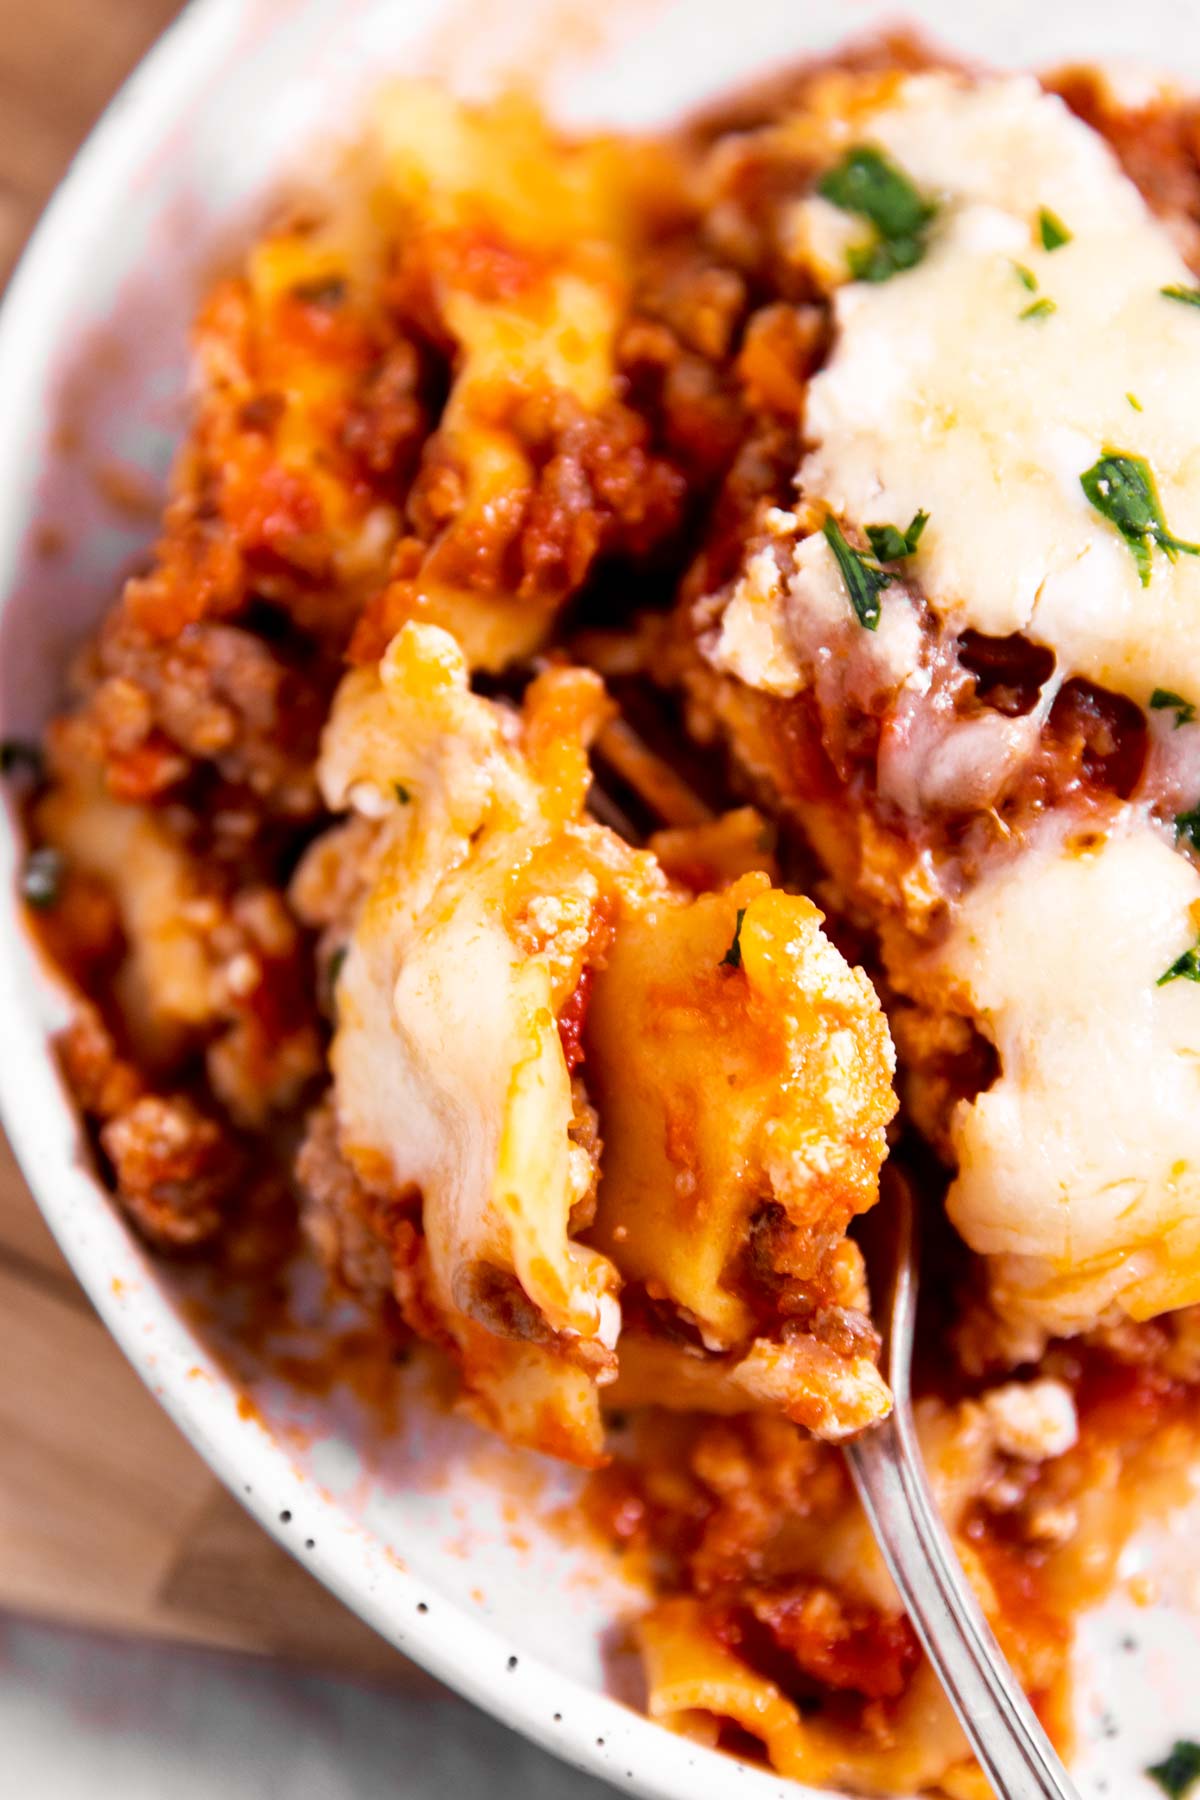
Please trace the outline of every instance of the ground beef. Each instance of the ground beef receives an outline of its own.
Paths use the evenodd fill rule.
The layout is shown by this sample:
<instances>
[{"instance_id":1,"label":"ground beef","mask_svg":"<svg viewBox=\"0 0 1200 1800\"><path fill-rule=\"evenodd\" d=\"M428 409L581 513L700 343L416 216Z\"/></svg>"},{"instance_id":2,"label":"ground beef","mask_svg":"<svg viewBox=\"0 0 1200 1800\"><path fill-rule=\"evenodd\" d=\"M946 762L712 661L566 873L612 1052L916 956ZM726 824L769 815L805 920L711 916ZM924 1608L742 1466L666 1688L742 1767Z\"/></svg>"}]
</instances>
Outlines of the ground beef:
<instances>
[{"instance_id":1,"label":"ground beef","mask_svg":"<svg viewBox=\"0 0 1200 1800\"><path fill-rule=\"evenodd\" d=\"M270 812L296 817L311 816L318 804L312 769L334 671L313 674L260 635L235 626L209 621L190 625L168 645L145 636L119 615L99 635L90 661L88 715L95 732L94 754L105 763L107 784L118 798L150 800L179 786L196 764L207 764L224 783L249 790Z\"/></svg>"},{"instance_id":2,"label":"ground beef","mask_svg":"<svg viewBox=\"0 0 1200 1800\"><path fill-rule=\"evenodd\" d=\"M828 1688L857 1693L868 1699L896 1699L904 1692L921 1656L917 1637L906 1617L885 1617L872 1608L853 1604L822 1583L795 1580L783 1586L753 1593L750 1608L755 1620L770 1634L774 1647L805 1676Z\"/></svg>"},{"instance_id":3,"label":"ground beef","mask_svg":"<svg viewBox=\"0 0 1200 1800\"><path fill-rule=\"evenodd\" d=\"M380 1302L392 1289L392 1267L387 1245L375 1230L370 1200L341 1153L332 1101L326 1098L309 1113L303 1142L296 1159L295 1173L300 1195L302 1229L327 1274L348 1291L369 1302Z\"/></svg>"},{"instance_id":4,"label":"ground beef","mask_svg":"<svg viewBox=\"0 0 1200 1800\"><path fill-rule=\"evenodd\" d=\"M430 427L430 411L426 398L428 374L414 345L404 338L387 349L366 377L361 394L348 411L341 442L375 477L402 493L416 467L419 454Z\"/></svg>"},{"instance_id":5,"label":"ground beef","mask_svg":"<svg viewBox=\"0 0 1200 1800\"><path fill-rule=\"evenodd\" d=\"M144 1095L113 1115L100 1129L100 1142L113 1167L118 1197L143 1235L158 1247L170 1250L191 1249L214 1238L222 1227L223 1209L243 1171L242 1157L220 1125L183 1096Z\"/></svg>"},{"instance_id":6,"label":"ground beef","mask_svg":"<svg viewBox=\"0 0 1200 1800\"><path fill-rule=\"evenodd\" d=\"M79 1106L88 1116L101 1121L110 1120L129 1109L143 1092L143 1079L133 1063L120 1056L112 1035L94 1004L81 998L76 1005L71 1023L59 1037L57 1047L64 1074Z\"/></svg>"}]
</instances>

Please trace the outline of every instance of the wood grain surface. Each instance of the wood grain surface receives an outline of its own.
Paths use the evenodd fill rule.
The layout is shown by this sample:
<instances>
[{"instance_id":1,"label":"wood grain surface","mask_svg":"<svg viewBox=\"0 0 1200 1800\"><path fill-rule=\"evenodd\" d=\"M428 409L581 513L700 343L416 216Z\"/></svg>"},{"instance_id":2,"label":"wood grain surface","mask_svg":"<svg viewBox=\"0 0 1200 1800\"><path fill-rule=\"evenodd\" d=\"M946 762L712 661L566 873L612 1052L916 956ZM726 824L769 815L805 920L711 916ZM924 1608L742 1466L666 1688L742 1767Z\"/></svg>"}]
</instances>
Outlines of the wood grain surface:
<instances>
[{"instance_id":1,"label":"wood grain surface","mask_svg":"<svg viewBox=\"0 0 1200 1800\"><path fill-rule=\"evenodd\" d=\"M393 1680L425 1679L279 1548L222 1488L142 1385L104 1330L42 1221L5 1141L0 1141L0 1608L99 1627L312 1661L321 1665ZM0 0L0 285L5 281L38 214L89 127L121 80L179 8L168 0Z\"/></svg>"}]
</instances>

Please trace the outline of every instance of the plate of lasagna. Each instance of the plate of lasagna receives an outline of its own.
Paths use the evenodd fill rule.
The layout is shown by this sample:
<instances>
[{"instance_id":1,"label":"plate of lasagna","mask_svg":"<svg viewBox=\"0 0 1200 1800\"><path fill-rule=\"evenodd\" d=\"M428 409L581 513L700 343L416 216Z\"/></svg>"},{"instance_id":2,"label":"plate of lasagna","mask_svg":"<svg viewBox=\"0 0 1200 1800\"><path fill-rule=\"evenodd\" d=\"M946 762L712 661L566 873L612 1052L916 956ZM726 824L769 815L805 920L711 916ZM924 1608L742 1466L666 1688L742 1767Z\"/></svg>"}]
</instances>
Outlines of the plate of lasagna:
<instances>
[{"instance_id":1,"label":"plate of lasagna","mask_svg":"<svg viewBox=\"0 0 1200 1800\"><path fill-rule=\"evenodd\" d=\"M229 1484L312 1569L402 1649L568 1759L648 1796L746 1794L988 1794L859 1511L840 1447L890 1413L862 1234L910 1189L925 1268L915 1376L918 1434L943 1518L1006 1656L1085 1794L1184 1793L1200 1771L1193 1488L1200 1396L1200 97L1131 66L1117 24L1077 7L972 18L927 4L901 29L877 9L633 6L599 29L559 3L499 32L492 9L199 3L163 41L83 153L29 252L3 315L0 712L7 796L0 1086L14 1143L50 1221L124 1349ZM1200 73L1200 38L1181 20L1177 58Z\"/></svg>"}]
</instances>

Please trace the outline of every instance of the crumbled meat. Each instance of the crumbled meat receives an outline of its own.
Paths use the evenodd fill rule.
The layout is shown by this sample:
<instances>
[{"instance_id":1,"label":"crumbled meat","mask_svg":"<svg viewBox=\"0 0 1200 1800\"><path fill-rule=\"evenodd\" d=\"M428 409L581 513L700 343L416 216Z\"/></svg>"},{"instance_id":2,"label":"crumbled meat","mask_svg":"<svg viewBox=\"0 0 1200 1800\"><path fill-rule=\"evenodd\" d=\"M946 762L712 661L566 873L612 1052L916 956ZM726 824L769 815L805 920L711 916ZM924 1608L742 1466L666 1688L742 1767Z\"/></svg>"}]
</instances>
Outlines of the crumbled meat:
<instances>
[{"instance_id":1,"label":"crumbled meat","mask_svg":"<svg viewBox=\"0 0 1200 1800\"><path fill-rule=\"evenodd\" d=\"M497 1336L539 1344L550 1344L555 1339L541 1312L529 1299L512 1273L484 1262L463 1268L455 1284L455 1300L460 1309Z\"/></svg>"},{"instance_id":2,"label":"crumbled meat","mask_svg":"<svg viewBox=\"0 0 1200 1800\"><path fill-rule=\"evenodd\" d=\"M239 1152L222 1128L184 1096L144 1095L110 1118L101 1128L100 1141L113 1166L119 1198L141 1232L158 1247L172 1250L191 1249L215 1237L222 1225L223 1210L244 1167Z\"/></svg>"},{"instance_id":3,"label":"crumbled meat","mask_svg":"<svg viewBox=\"0 0 1200 1800\"><path fill-rule=\"evenodd\" d=\"M888 1617L862 1605L854 1605L823 1584L801 1581L782 1589L755 1593L750 1603L755 1618L766 1627L778 1648L792 1658L803 1673L830 1688L853 1691L872 1699L895 1698L903 1693L920 1658L920 1649L914 1630L904 1616Z\"/></svg>"},{"instance_id":4,"label":"crumbled meat","mask_svg":"<svg viewBox=\"0 0 1200 1800\"><path fill-rule=\"evenodd\" d=\"M66 1079L81 1110L99 1120L108 1120L128 1110L142 1093L143 1081L135 1066L118 1054L116 1045L96 1006L82 999L77 1002L72 1021L57 1040L57 1047Z\"/></svg>"},{"instance_id":5,"label":"crumbled meat","mask_svg":"<svg viewBox=\"0 0 1200 1800\"><path fill-rule=\"evenodd\" d=\"M361 395L349 412L342 434L343 445L377 478L387 477L397 483L404 483L412 472L429 424L429 412L423 393L426 378L415 345L403 339L387 350L368 376Z\"/></svg>"},{"instance_id":6,"label":"crumbled meat","mask_svg":"<svg viewBox=\"0 0 1200 1800\"><path fill-rule=\"evenodd\" d=\"M370 1200L340 1152L333 1103L327 1098L309 1113L304 1140L296 1158L295 1175L300 1194L301 1226L323 1269L342 1286L363 1300L378 1302L392 1290L392 1267L387 1245L375 1230Z\"/></svg>"},{"instance_id":7,"label":"crumbled meat","mask_svg":"<svg viewBox=\"0 0 1200 1800\"><path fill-rule=\"evenodd\" d=\"M285 815L305 816L317 807L312 767L327 700L327 684L302 671L263 638L238 626L207 622L190 625L176 640L165 645L132 628L119 613L97 640L92 659L88 715L96 736L94 754L104 759L110 788L122 799L151 799L177 785L195 764L210 764L225 783L250 790L261 803Z\"/></svg>"},{"instance_id":8,"label":"crumbled meat","mask_svg":"<svg viewBox=\"0 0 1200 1800\"><path fill-rule=\"evenodd\" d=\"M552 394L523 401L508 423L537 472L533 489L517 498L508 535L500 519L489 519L486 540L472 531L443 545L438 567L472 586L505 588L521 597L565 593L579 586L600 552L644 555L677 528L685 495L683 478L666 460L653 454L645 421L629 408L617 402L590 416L565 395ZM442 521L425 516L423 486L420 477L411 502L412 516L432 536Z\"/></svg>"}]
</instances>

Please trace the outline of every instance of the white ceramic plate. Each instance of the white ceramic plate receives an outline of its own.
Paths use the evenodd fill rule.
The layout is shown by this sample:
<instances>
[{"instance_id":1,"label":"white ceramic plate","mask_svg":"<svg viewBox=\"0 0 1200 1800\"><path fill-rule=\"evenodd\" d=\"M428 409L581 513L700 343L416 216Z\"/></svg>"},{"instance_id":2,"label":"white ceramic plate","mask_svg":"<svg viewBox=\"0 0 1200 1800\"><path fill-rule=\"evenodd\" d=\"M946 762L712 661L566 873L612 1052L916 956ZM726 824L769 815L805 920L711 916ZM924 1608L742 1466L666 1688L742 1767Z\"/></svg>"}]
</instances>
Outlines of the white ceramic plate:
<instances>
[{"instance_id":1,"label":"white ceramic plate","mask_svg":"<svg viewBox=\"0 0 1200 1800\"><path fill-rule=\"evenodd\" d=\"M34 731L54 702L68 649L103 608L152 526L112 511L95 479L97 468L120 462L157 492L180 423L187 315L215 257L253 223L255 202L322 136L353 129L355 94L390 70L428 69L471 91L513 74L534 83L564 122L636 125L667 121L700 98L897 15L874 0L614 0L597 10L586 0L460 5L418 0L196 0L124 89L78 158L23 261L0 320L0 734ZM0 831L0 1103L19 1157L50 1224L103 1317L140 1373L222 1478L276 1536L372 1625L446 1681L557 1753L639 1794L682 1800L800 1795L802 1790L663 1733L616 1698L629 1674L610 1652L619 1624L640 1598L546 1518L574 1492L571 1475L499 1447L430 1406L414 1373L400 1429L385 1447L373 1444L347 1395L318 1403L265 1378L252 1383L257 1412L242 1406L209 1341L189 1326L170 1274L146 1258L95 1181L47 1046L61 1006L24 936L13 895L19 846L11 817ZM1135 1771L1180 1735L1200 1734L1187 1520L1131 1556L1165 1561L1180 1608L1141 1613L1120 1597L1085 1627L1079 1775L1088 1794L1155 1792ZM1020 66L1105 57L1134 73L1147 57L1183 76L1200 74L1200 21L1186 0L1141 0L1135 9L1097 6L1093 0L997 0L968 9L955 0L914 0L903 13L963 54ZM66 538L57 556L44 555L46 525Z\"/></svg>"}]
</instances>

